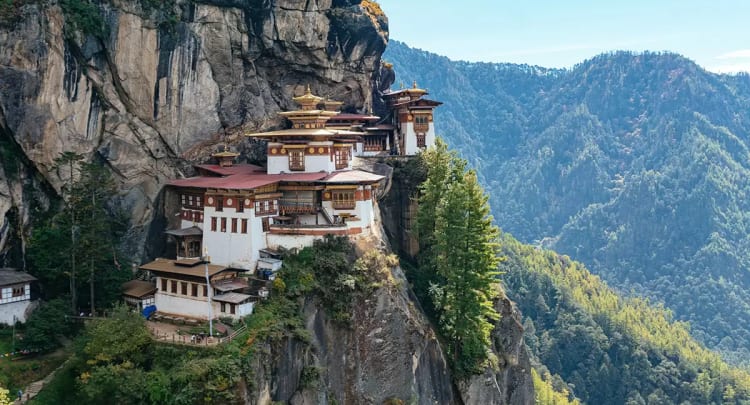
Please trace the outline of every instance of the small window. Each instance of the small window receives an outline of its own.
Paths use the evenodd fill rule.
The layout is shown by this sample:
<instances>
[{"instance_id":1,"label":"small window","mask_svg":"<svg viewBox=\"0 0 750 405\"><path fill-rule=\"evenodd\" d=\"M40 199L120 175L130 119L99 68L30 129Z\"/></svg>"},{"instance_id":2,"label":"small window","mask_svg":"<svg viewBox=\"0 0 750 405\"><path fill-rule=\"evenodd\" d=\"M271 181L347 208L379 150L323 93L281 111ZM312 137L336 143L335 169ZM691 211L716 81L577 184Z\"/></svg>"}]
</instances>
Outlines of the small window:
<instances>
[{"instance_id":1,"label":"small window","mask_svg":"<svg viewBox=\"0 0 750 405\"><path fill-rule=\"evenodd\" d=\"M192 283L191 286L191 294L193 297L197 297L198 295L198 285L194 283Z\"/></svg>"},{"instance_id":2,"label":"small window","mask_svg":"<svg viewBox=\"0 0 750 405\"><path fill-rule=\"evenodd\" d=\"M235 308L235 304L231 303L233 304L230 304L230 314L235 314L236 312Z\"/></svg>"},{"instance_id":3,"label":"small window","mask_svg":"<svg viewBox=\"0 0 750 405\"><path fill-rule=\"evenodd\" d=\"M212 217L211 220L211 231L216 232L217 230L217 219L216 217Z\"/></svg>"},{"instance_id":4,"label":"small window","mask_svg":"<svg viewBox=\"0 0 750 405\"><path fill-rule=\"evenodd\" d=\"M19 286L21 287L14 287L12 291L12 297L19 297L24 295L25 293L25 287L23 286Z\"/></svg>"},{"instance_id":5,"label":"small window","mask_svg":"<svg viewBox=\"0 0 750 405\"><path fill-rule=\"evenodd\" d=\"M289 169L296 171L301 171L305 170L304 154L304 150L301 149L289 150Z\"/></svg>"},{"instance_id":6,"label":"small window","mask_svg":"<svg viewBox=\"0 0 750 405\"><path fill-rule=\"evenodd\" d=\"M188 293L187 286L187 282L181 282L181 294L183 295L187 295Z\"/></svg>"},{"instance_id":7,"label":"small window","mask_svg":"<svg viewBox=\"0 0 750 405\"><path fill-rule=\"evenodd\" d=\"M335 166L337 170L339 170L347 168L349 163L349 152L348 148L335 148Z\"/></svg>"},{"instance_id":8,"label":"small window","mask_svg":"<svg viewBox=\"0 0 750 405\"><path fill-rule=\"evenodd\" d=\"M238 222L237 218L232 218L231 221L231 232L233 233L237 233L238 231Z\"/></svg>"},{"instance_id":9,"label":"small window","mask_svg":"<svg viewBox=\"0 0 750 405\"><path fill-rule=\"evenodd\" d=\"M268 232L270 229L270 221L269 217L266 217L262 218L262 231L264 232Z\"/></svg>"},{"instance_id":10,"label":"small window","mask_svg":"<svg viewBox=\"0 0 750 405\"><path fill-rule=\"evenodd\" d=\"M167 292L167 280L163 278L161 280L161 291Z\"/></svg>"},{"instance_id":11,"label":"small window","mask_svg":"<svg viewBox=\"0 0 750 405\"><path fill-rule=\"evenodd\" d=\"M244 212L245 202L245 198L243 197L238 197L237 200L237 207L236 211L239 213L240 212Z\"/></svg>"},{"instance_id":12,"label":"small window","mask_svg":"<svg viewBox=\"0 0 750 405\"><path fill-rule=\"evenodd\" d=\"M221 232L227 232L227 218L222 217L221 220Z\"/></svg>"},{"instance_id":13,"label":"small window","mask_svg":"<svg viewBox=\"0 0 750 405\"><path fill-rule=\"evenodd\" d=\"M224 203L224 198L222 197L216 197L216 211L220 211L219 212L223 211Z\"/></svg>"},{"instance_id":14,"label":"small window","mask_svg":"<svg viewBox=\"0 0 750 405\"><path fill-rule=\"evenodd\" d=\"M419 134L417 134L417 146L420 148L425 148L426 146L426 138L425 134L421 133Z\"/></svg>"},{"instance_id":15,"label":"small window","mask_svg":"<svg viewBox=\"0 0 750 405\"><path fill-rule=\"evenodd\" d=\"M172 280L171 283L171 292L175 294L177 293L177 282L176 280Z\"/></svg>"},{"instance_id":16,"label":"small window","mask_svg":"<svg viewBox=\"0 0 750 405\"><path fill-rule=\"evenodd\" d=\"M203 297L207 297L208 295L208 289L206 285L201 286L203 287Z\"/></svg>"},{"instance_id":17,"label":"small window","mask_svg":"<svg viewBox=\"0 0 750 405\"><path fill-rule=\"evenodd\" d=\"M352 191L340 191L332 193L332 204L334 209L354 209L356 206L355 193L352 189Z\"/></svg>"},{"instance_id":18,"label":"small window","mask_svg":"<svg viewBox=\"0 0 750 405\"><path fill-rule=\"evenodd\" d=\"M220 309L222 313L226 313L226 303L222 302L221 301L220 307L221 305L221 309Z\"/></svg>"},{"instance_id":19,"label":"small window","mask_svg":"<svg viewBox=\"0 0 750 405\"><path fill-rule=\"evenodd\" d=\"M241 233L246 234L248 233L248 219L242 219L241 226Z\"/></svg>"}]
</instances>

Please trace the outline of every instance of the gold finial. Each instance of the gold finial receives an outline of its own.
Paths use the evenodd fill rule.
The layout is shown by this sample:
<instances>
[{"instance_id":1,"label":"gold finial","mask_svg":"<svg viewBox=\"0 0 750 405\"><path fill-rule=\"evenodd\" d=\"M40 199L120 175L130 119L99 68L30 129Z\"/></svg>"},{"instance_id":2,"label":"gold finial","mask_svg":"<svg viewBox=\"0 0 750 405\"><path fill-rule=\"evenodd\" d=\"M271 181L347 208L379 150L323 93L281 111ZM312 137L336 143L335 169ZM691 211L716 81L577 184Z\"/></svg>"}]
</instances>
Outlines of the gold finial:
<instances>
[{"instance_id":1,"label":"gold finial","mask_svg":"<svg viewBox=\"0 0 750 405\"><path fill-rule=\"evenodd\" d=\"M311 89L311 87L309 83L308 82L306 90L306 94L312 94Z\"/></svg>"},{"instance_id":2,"label":"gold finial","mask_svg":"<svg viewBox=\"0 0 750 405\"><path fill-rule=\"evenodd\" d=\"M418 88L417 86L417 82L415 79L413 82L413 89L417 89Z\"/></svg>"},{"instance_id":3,"label":"gold finial","mask_svg":"<svg viewBox=\"0 0 750 405\"><path fill-rule=\"evenodd\" d=\"M404 89L404 82L402 81L399 83L400 89Z\"/></svg>"}]
</instances>

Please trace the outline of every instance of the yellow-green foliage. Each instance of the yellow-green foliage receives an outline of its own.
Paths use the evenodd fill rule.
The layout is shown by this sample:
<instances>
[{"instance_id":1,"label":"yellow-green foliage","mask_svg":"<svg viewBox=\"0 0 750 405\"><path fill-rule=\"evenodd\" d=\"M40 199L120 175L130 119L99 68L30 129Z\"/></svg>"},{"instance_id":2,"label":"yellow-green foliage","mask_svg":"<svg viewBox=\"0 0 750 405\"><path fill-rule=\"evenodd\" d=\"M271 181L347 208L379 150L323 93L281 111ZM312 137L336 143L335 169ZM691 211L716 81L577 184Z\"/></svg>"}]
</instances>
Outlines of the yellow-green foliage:
<instances>
[{"instance_id":1,"label":"yellow-green foliage","mask_svg":"<svg viewBox=\"0 0 750 405\"><path fill-rule=\"evenodd\" d=\"M535 393L535 404L540 405L580 405L580 401L576 399L570 400L568 392L564 390L561 392L554 389L551 384L549 375L545 375L545 378L542 378L535 369L532 369L532 376Z\"/></svg>"},{"instance_id":2,"label":"yellow-green foliage","mask_svg":"<svg viewBox=\"0 0 750 405\"><path fill-rule=\"evenodd\" d=\"M643 347L662 352L676 363L683 362L698 371L694 384L707 383L706 392L710 392L714 383L723 385L724 398L748 398L750 394L750 374L743 370L731 367L721 359L719 355L704 348L691 336L686 323L674 321L671 313L660 305L654 306L644 299L634 298L624 298L619 296L598 277L592 274L581 264L551 251L543 251L528 245L523 245L508 235L504 235L502 244L510 256L519 257L522 271L536 273L544 277L549 277L562 294L571 298L581 308L592 316L600 324L604 324L623 335L627 335Z\"/></svg>"},{"instance_id":3,"label":"yellow-green foliage","mask_svg":"<svg viewBox=\"0 0 750 405\"><path fill-rule=\"evenodd\" d=\"M363 0L361 4L362 6L367 12L369 14L376 17L380 17L385 16L385 14L378 3L375 1L367 0Z\"/></svg>"}]
</instances>

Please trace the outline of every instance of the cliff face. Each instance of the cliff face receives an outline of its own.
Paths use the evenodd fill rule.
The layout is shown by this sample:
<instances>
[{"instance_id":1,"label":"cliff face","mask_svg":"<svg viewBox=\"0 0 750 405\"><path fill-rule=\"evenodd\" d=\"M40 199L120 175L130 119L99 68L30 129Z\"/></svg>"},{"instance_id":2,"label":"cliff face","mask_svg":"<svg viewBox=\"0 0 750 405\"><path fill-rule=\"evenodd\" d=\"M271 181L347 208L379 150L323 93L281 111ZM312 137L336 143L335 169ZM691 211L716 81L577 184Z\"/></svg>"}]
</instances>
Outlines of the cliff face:
<instances>
[{"instance_id":1,"label":"cliff face","mask_svg":"<svg viewBox=\"0 0 750 405\"><path fill-rule=\"evenodd\" d=\"M384 17L371 15L355 1L310 0L248 1L214 0L197 3L190 1L163 2L169 7L158 14L140 6L145 2L115 1L102 4L98 10L105 27L98 35L85 35L71 30L71 18L55 3L45 7L33 4L21 8L19 21L0 25L0 148L4 170L0 170L0 252L7 252L12 235L24 235L28 230L33 193L23 193L24 178L34 179L36 190L49 186L43 194L54 199L67 175L54 170L54 160L61 152L72 151L84 155L86 160L101 159L112 169L121 185L120 203L131 215L130 251L137 256L142 253L161 187L169 179L181 175L188 162L204 159L217 143L235 144L242 149L240 132L279 125L276 112L292 107L291 97L310 84L315 92L343 101L347 109L365 110L371 101L371 79L387 40L387 23ZM7 156L14 156L15 169L9 174Z\"/></svg>"},{"instance_id":2,"label":"cliff face","mask_svg":"<svg viewBox=\"0 0 750 405\"><path fill-rule=\"evenodd\" d=\"M308 345L288 338L282 346L271 349L256 364L256 380L251 382L252 389L246 401L252 404L267 404L274 400L296 405L309 404L359 404L408 403L429 405L462 403L453 385L449 368L433 330L408 294L400 269L394 268L394 277L401 282L380 288L366 299L355 301L351 327L342 326L331 320L315 301L309 299L304 307L304 317L311 340ZM306 377L306 370L318 370L313 379Z\"/></svg>"}]
</instances>

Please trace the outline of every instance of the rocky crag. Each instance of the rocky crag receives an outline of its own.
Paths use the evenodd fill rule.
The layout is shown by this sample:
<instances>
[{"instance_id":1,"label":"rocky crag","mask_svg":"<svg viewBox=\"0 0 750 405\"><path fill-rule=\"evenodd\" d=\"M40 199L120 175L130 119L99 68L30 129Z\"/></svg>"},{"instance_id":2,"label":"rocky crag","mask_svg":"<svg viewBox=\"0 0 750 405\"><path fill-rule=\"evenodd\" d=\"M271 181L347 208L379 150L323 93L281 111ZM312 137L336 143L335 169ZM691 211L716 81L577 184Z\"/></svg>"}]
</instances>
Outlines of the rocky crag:
<instances>
[{"instance_id":1,"label":"rocky crag","mask_svg":"<svg viewBox=\"0 0 750 405\"><path fill-rule=\"evenodd\" d=\"M228 0L112 1L96 2L92 15L64 8L65 4L28 0L18 9L0 11L0 266L24 267L23 250L35 218L54 210L68 172L55 169L55 159L65 151L80 153L86 161L102 161L115 175L120 192L115 202L130 214L130 229L126 249L135 262L159 253L163 227L161 190L167 180L189 174L191 163L204 160L219 144L227 144L243 153L243 158L254 158L254 148L240 134L283 125L275 113L293 107L291 99L309 84L315 93L343 101L345 110L367 112L373 105L372 88L390 80L377 70L388 39L387 20L371 3L354 0ZM533 395L530 372L517 315L508 299L497 302L503 316L493 336L501 367L456 386L434 331L416 302L398 267L393 274L398 283L380 289L352 309L358 327L347 329L334 325L313 301L305 305L304 318L312 340L304 345L289 338L281 347L270 348L258 358L257 381L249 381L245 403L262 404L279 401L296 404L341 403L376 404L393 399L424 404L532 403ZM320 370L319 381L313 387L301 381L304 368ZM394 209L387 214L399 219L405 214ZM102 24L84 25L89 16Z\"/></svg>"},{"instance_id":2,"label":"rocky crag","mask_svg":"<svg viewBox=\"0 0 750 405\"><path fill-rule=\"evenodd\" d=\"M387 42L387 22L384 16L373 15L357 1L240 1L222 0L195 2L184 0L160 2L160 9L154 11L152 1L115 1L101 3L92 15L80 16L81 11L67 11L55 2L43 6L32 1L14 12L16 18L0 20L0 147L4 161L0 173L0 259L18 267L21 256L8 254L12 246L22 245L29 232L32 202L55 200L67 173L55 171L54 160L64 150L82 154L88 162L99 158L115 173L120 185L119 203L132 215L129 250L137 257L149 254L143 251L163 183L189 171L189 163L205 158L219 142L234 145L249 154L241 132L281 125L275 113L292 107L291 97L309 84L315 92L344 102L347 109L363 111L370 106L373 73ZM103 23L99 28L77 29L84 16Z\"/></svg>"}]
</instances>

